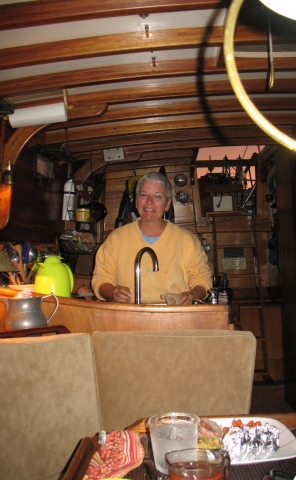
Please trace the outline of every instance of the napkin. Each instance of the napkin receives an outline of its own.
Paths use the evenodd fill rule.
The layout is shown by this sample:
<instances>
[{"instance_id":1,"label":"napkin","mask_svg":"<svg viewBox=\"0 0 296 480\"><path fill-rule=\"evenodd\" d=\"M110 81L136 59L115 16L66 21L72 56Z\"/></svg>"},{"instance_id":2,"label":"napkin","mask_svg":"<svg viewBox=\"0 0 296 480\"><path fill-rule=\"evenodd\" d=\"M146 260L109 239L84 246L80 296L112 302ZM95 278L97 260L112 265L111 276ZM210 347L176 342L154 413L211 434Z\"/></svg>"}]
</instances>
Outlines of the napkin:
<instances>
[{"instance_id":1,"label":"napkin","mask_svg":"<svg viewBox=\"0 0 296 480\"><path fill-rule=\"evenodd\" d=\"M112 478L122 478L131 470L137 467L142 463L144 456L144 450L140 442L140 437L138 433L126 430L124 431L112 431L107 436L106 443L103 447L98 444L97 450L92 457L83 480L92 480Z\"/></svg>"},{"instance_id":2,"label":"napkin","mask_svg":"<svg viewBox=\"0 0 296 480\"><path fill-rule=\"evenodd\" d=\"M182 296L181 294L177 294L170 293L166 294L162 294L161 293L160 298L165 299L167 304L170 305L179 305L181 301Z\"/></svg>"}]
</instances>

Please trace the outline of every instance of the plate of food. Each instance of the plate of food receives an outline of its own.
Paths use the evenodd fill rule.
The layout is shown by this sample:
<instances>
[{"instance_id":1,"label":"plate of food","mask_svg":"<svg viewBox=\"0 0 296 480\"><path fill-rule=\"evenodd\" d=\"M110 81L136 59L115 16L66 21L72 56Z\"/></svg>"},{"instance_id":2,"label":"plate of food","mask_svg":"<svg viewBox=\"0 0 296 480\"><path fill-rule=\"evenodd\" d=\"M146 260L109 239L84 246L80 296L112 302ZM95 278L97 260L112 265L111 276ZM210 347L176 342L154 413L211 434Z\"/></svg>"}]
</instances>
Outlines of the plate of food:
<instances>
[{"instance_id":1,"label":"plate of food","mask_svg":"<svg viewBox=\"0 0 296 480\"><path fill-rule=\"evenodd\" d=\"M228 417L210 419L201 417L200 421L198 446L202 448L223 448L229 452L232 465L237 465L276 460L281 460L296 457L296 439L287 427L277 420L265 417L243 417L241 418Z\"/></svg>"}]
</instances>

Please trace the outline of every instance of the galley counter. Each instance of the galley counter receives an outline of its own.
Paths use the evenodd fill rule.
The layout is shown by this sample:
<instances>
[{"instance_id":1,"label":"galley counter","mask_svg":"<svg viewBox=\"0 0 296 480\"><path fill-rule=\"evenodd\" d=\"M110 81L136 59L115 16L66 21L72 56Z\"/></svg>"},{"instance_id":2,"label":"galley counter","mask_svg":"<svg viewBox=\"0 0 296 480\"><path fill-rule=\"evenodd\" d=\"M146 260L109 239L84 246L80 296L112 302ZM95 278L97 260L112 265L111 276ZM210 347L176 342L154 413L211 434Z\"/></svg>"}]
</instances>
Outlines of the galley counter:
<instances>
[{"instance_id":1,"label":"galley counter","mask_svg":"<svg viewBox=\"0 0 296 480\"><path fill-rule=\"evenodd\" d=\"M224 330L233 329L233 325L236 321L236 313L232 306L202 304L185 306L149 305L123 304L103 302L95 300L59 297L59 306L49 325L64 325L73 333L91 333L95 331L128 331L181 330L201 329L206 330ZM48 318L54 307L54 300L50 298L42 301L42 309ZM2 322L5 311L1 303L0 322Z\"/></svg>"}]
</instances>

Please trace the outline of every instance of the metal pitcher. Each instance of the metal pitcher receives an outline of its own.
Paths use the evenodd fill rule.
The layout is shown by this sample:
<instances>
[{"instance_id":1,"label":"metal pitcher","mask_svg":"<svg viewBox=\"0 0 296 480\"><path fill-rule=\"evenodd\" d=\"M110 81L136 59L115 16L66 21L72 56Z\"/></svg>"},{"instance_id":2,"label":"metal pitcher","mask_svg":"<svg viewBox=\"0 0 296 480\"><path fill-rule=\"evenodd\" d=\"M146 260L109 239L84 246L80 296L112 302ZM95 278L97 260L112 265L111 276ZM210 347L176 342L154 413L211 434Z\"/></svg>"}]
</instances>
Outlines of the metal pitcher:
<instances>
[{"instance_id":1,"label":"metal pitcher","mask_svg":"<svg viewBox=\"0 0 296 480\"><path fill-rule=\"evenodd\" d=\"M48 325L48 324L57 310L59 305L59 300L53 293L42 297L33 297L25 299L8 298L0 297L0 301L5 305L6 309L4 324L5 329L11 331L21 329L34 328ZM42 310L41 305L44 299L51 297L52 295L56 301L55 308L47 320Z\"/></svg>"}]
</instances>

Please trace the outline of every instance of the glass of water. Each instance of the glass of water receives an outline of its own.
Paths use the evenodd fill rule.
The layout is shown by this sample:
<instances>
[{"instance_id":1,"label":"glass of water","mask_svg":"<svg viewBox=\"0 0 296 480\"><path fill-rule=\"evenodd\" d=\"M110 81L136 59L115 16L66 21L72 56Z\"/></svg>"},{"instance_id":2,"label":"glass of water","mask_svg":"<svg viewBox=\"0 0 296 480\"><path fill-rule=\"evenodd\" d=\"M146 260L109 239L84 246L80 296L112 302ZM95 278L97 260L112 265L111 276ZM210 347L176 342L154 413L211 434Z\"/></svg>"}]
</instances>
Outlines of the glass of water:
<instances>
[{"instance_id":1,"label":"glass of water","mask_svg":"<svg viewBox=\"0 0 296 480\"><path fill-rule=\"evenodd\" d=\"M197 447L198 435L199 417L195 415L187 413L173 413L159 414L149 418L148 422L155 466L157 470L162 473L169 474L165 460L165 453L175 450L180 450Z\"/></svg>"}]
</instances>

